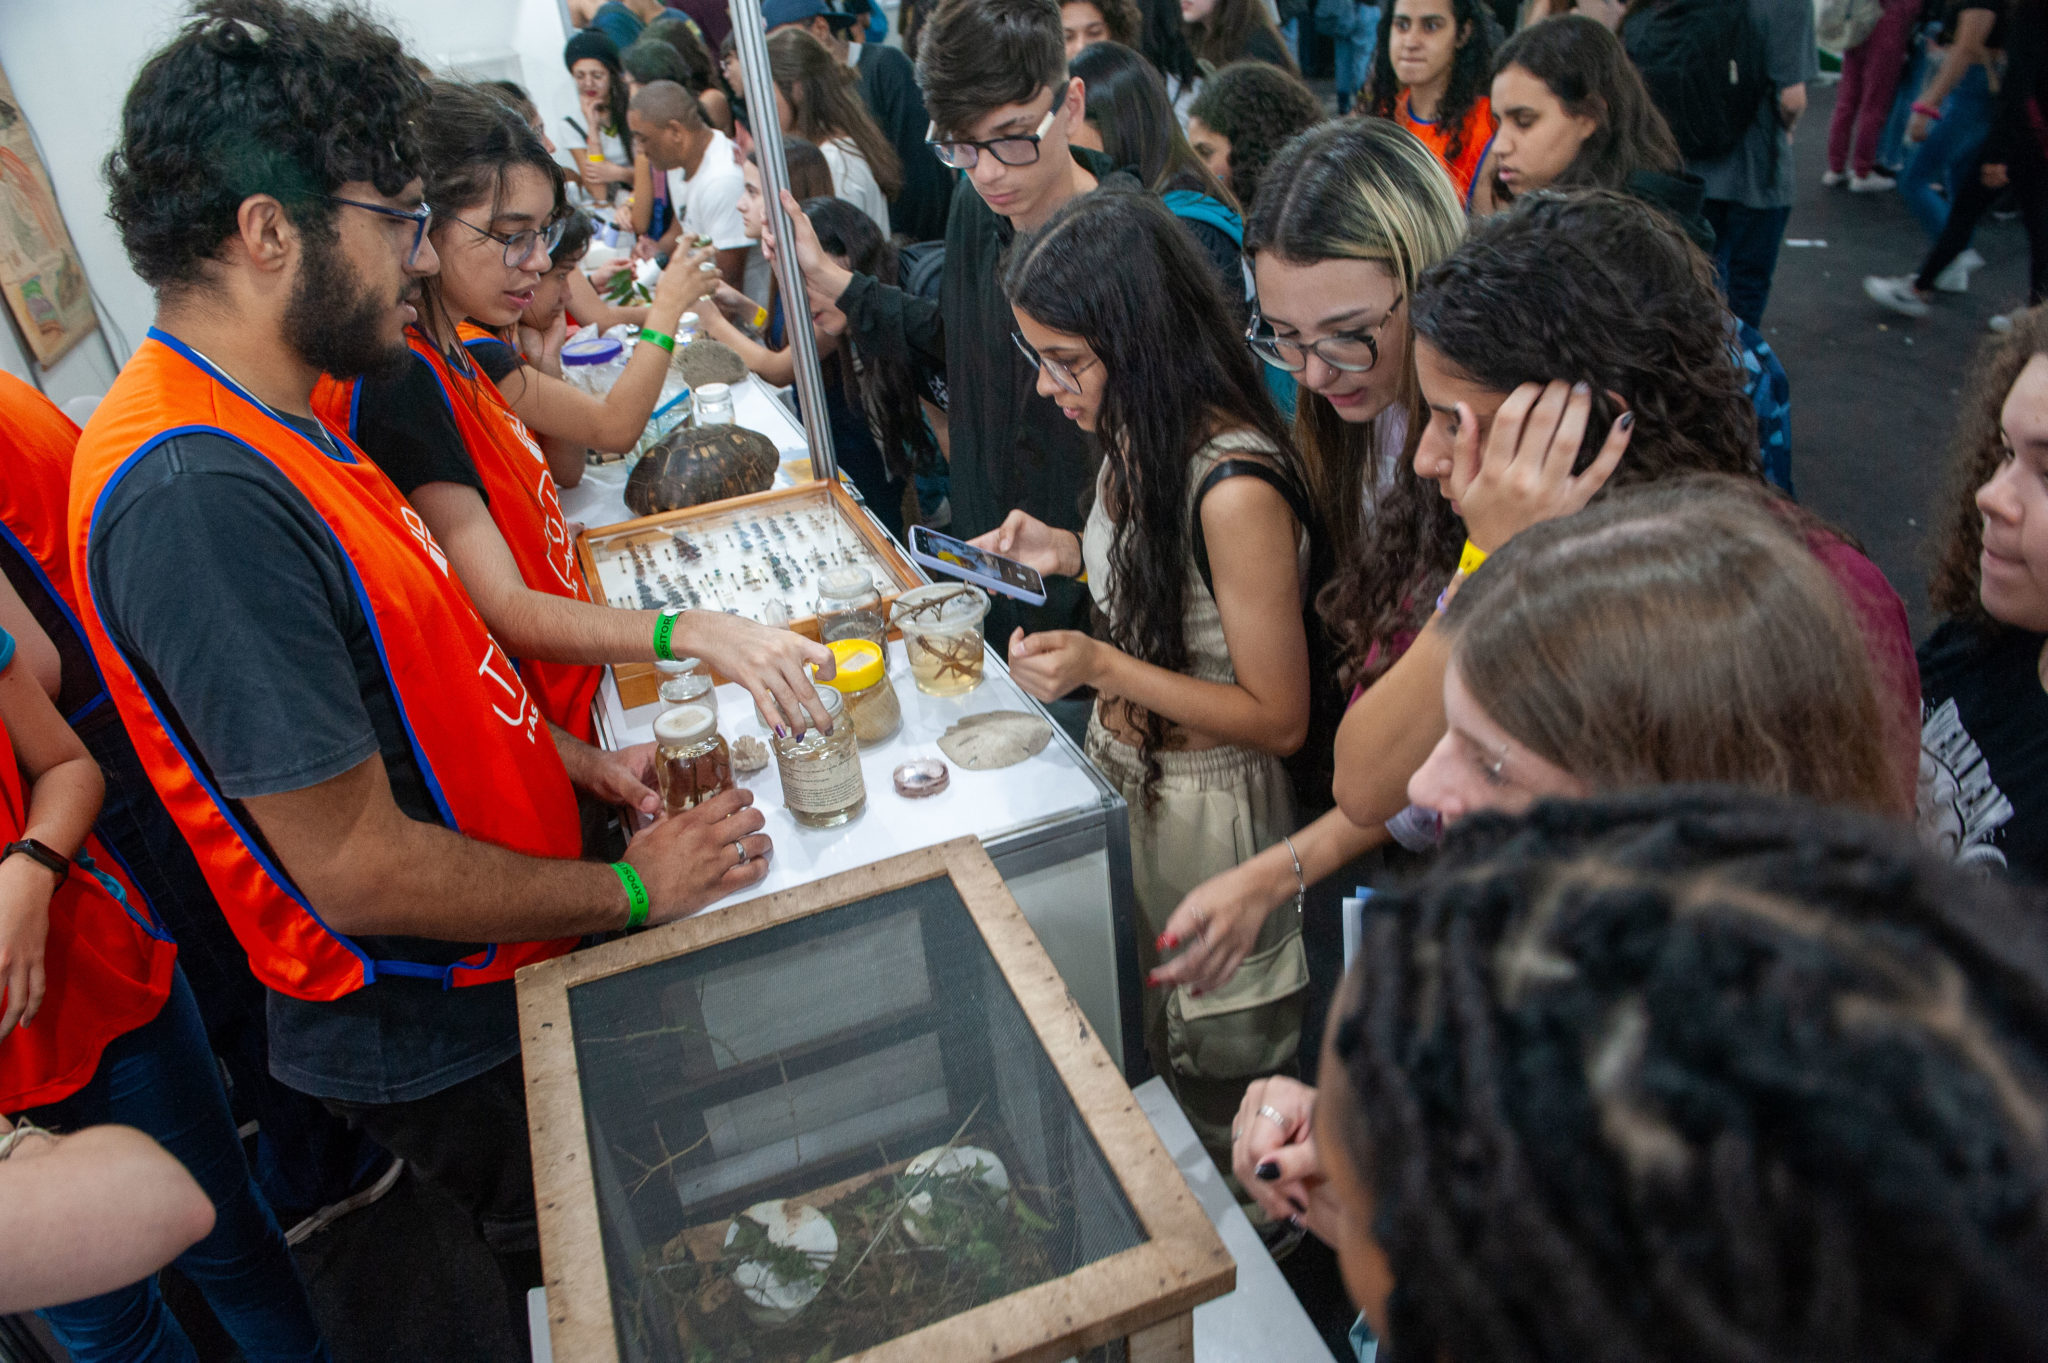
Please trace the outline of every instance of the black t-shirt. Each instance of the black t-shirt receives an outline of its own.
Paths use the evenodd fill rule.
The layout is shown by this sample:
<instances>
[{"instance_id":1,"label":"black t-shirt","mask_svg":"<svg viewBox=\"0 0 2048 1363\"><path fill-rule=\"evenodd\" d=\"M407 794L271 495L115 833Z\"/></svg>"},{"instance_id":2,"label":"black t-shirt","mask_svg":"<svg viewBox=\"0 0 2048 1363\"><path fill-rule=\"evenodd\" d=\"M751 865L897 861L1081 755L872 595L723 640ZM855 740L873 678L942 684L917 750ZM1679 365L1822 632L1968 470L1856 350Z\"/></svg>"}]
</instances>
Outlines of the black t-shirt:
<instances>
[{"instance_id":1,"label":"black t-shirt","mask_svg":"<svg viewBox=\"0 0 2048 1363\"><path fill-rule=\"evenodd\" d=\"M316 786L380 753L397 806L411 819L439 823L340 547L310 503L266 458L225 437L194 433L166 439L107 493L87 561L91 589L110 636L132 662L154 703L250 838L262 841L241 801ZM435 981L386 976L333 1002L306 1002L273 992L269 996L270 1066L281 1082L316 1096L363 1102L397 1102L426 1096L513 1058L519 1045L511 982L444 990ZM479 949L472 944L367 938L361 942L374 958L450 963ZM337 448L317 423L281 418L326 448Z\"/></svg>"},{"instance_id":2,"label":"black t-shirt","mask_svg":"<svg viewBox=\"0 0 2048 1363\"><path fill-rule=\"evenodd\" d=\"M351 436L408 498L419 486L436 482L458 483L484 493L482 480L456 426L449 395L431 365L416 353L408 353L406 360L392 370L363 378L356 406ZM450 363L462 365L461 357L452 357Z\"/></svg>"},{"instance_id":3,"label":"black t-shirt","mask_svg":"<svg viewBox=\"0 0 2048 1363\"><path fill-rule=\"evenodd\" d=\"M496 337L468 339L463 345L477 368L501 388L505 379L517 369L523 362L514 348Z\"/></svg>"},{"instance_id":4,"label":"black t-shirt","mask_svg":"<svg viewBox=\"0 0 2048 1363\"><path fill-rule=\"evenodd\" d=\"M2007 868L2019 878L2048 885L2048 698L2037 670L2046 635L1949 620L1918 647L1923 703L1920 821L1921 828L1961 862Z\"/></svg>"}]
</instances>

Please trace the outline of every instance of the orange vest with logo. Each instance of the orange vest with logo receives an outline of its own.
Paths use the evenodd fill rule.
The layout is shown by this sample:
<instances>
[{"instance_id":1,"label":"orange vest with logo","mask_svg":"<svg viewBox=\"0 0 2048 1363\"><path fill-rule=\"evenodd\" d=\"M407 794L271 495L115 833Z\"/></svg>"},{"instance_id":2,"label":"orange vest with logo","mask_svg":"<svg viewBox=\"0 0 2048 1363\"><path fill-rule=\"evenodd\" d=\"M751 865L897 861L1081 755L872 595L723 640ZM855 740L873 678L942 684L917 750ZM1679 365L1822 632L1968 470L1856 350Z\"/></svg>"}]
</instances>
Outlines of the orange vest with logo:
<instances>
[{"instance_id":1,"label":"orange vest with logo","mask_svg":"<svg viewBox=\"0 0 2048 1363\"><path fill-rule=\"evenodd\" d=\"M41 1008L30 1027L17 1026L0 1040L0 1112L16 1113L68 1097L91 1080L107 1044L156 1018L170 990L176 949L140 893L96 837L89 836L82 850L91 867L75 862L50 899L44 960L45 992ZM27 798L10 737L0 725L0 833L8 843L22 837L27 825Z\"/></svg>"},{"instance_id":2,"label":"orange vest with logo","mask_svg":"<svg viewBox=\"0 0 2048 1363\"><path fill-rule=\"evenodd\" d=\"M432 342L415 330L407 331L410 347L433 372L466 450L481 479L489 509L530 590L587 602L591 599L544 452L489 379L465 360L465 371L455 369ZM586 743L596 741L592 707L603 673L599 666L523 660L517 664L547 719ZM314 389L313 409L331 429L354 438L361 380L339 381L324 375Z\"/></svg>"},{"instance_id":3,"label":"orange vest with logo","mask_svg":"<svg viewBox=\"0 0 2048 1363\"><path fill-rule=\"evenodd\" d=\"M574 859L580 852L580 824L573 792L538 708L477 614L424 523L379 468L344 438L330 451L308 439L175 337L153 328L91 418L77 447L70 498L72 579L84 589L81 616L107 685L152 782L178 824L260 981L286 995L313 1001L335 1000L386 975L429 977L453 987L509 979L519 967L567 952L575 939L482 946L452 965L388 959L326 925L250 826L245 811L216 788L200 754L193 753L99 618L87 566L98 515L112 487L173 435L207 432L237 443L284 474L317 514L346 562L420 773L444 825L468 837L534 856Z\"/></svg>"}]
</instances>

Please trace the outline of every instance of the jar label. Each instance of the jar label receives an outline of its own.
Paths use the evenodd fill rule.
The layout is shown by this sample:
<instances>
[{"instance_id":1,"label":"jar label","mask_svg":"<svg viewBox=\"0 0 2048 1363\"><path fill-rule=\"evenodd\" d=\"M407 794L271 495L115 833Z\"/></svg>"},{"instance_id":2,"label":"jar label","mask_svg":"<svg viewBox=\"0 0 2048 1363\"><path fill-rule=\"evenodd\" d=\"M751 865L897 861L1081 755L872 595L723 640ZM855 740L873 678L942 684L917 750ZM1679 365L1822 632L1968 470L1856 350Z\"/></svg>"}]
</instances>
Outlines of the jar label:
<instances>
[{"instance_id":1,"label":"jar label","mask_svg":"<svg viewBox=\"0 0 2048 1363\"><path fill-rule=\"evenodd\" d=\"M820 815L837 813L864 799L865 791L861 768L857 756L851 752L837 753L828 751L806 757L785 758L778 763L785 802L790 809Z\"/></svg>"}]
</instances>

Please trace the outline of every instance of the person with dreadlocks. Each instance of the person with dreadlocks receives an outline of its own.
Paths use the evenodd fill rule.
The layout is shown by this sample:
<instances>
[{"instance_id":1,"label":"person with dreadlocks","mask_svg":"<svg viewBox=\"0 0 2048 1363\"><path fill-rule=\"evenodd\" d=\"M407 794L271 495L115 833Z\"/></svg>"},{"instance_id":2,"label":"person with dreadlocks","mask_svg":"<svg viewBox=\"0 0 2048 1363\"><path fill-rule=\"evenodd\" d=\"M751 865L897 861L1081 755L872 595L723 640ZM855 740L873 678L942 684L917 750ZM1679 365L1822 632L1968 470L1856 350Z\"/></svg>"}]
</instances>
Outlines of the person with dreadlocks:
<instances>
[{"instance_id":1,"label":"person with dreadlocks","mask_svg":"<svg viewBox=\"0 0 2048 1363\"><path fill-rule=\"evenodd\" d=\"M1022 560L1048 576L1083 577L1107 626L1105 640L1075 630L1016 631L1009 642L1010 674L1032 696L1050 703L1086 685L1096 691L1086 750L1130 803L1140 962L1149 967L1174 946L1166 921L1187 890L1289 834L1295 811L1282 759L1303 744L1309 717L1309 659L1306 635L1310 530L1303 470L1215 278L1192 239L1154 196L1112 189L1075 199L1014 250L1005 282L1022 351L1038 370L1037 391L1098 441L1104 455L1084 531L1060 530L1017 510L974 544ZM1218 1163L1228 1167L1228 1120L1245 1079L1294 1065L1306 972L1298 909L1270 914L1230 986L1200 995L1185 987L1147 995L1147 1048Z\"/></svg>"},{"instance_id":2,"label":"person with dreadlocks","mask_svg":"<svg viewBox=\"0 0 2048 1363\"><path fill-rule=\"evenodd\" d=\"M2048 920L2037 901L1924 854L1889 821L1723 787L1664 788L1469 820L1421 882L1373 900L1324 1059L1311 1127L1327 1179L1309 1194L1307 1219L1335 1244L1346 1284L1371 1326L1402 1359L1598 1363L1910 1358L1937 1362L2048 1357L2048 1138Z\"/></svg>"},{"instance_id":3,"label":"person with dreadlocks","mask_svg":"<svg viewBox=\"0 0 2048 1363\"><path fill-rule=\"evenodd\" d=\"M796 696L814 696L803 667L831 662L822 645L718 611L627 611L594 601L577 562L554 476L532 430L565 440L615 432L623 449L640 433L666 373L676 317L717 284L705 251L678 261L664 274L633 359L611 394L600 400L535 367L506 373L503 393L472 360L464 339L517 323L546 271L566 213L558 174L525 120L490 91L438 81L422 123L425 194L435 209L427 234L440 260L439 273L423 281L419 320L406 333L410 353L402 365L362 378L323 378L314 405L329 427L357 441L415 507L498 641L515 658L546 719L569 735L568 751L589 771L592 802L658 809L647 748L616 755L597 751L591 708L604 663L695 655L749 686L770 722L799 725Z\"/></svg>"}]
</instances>

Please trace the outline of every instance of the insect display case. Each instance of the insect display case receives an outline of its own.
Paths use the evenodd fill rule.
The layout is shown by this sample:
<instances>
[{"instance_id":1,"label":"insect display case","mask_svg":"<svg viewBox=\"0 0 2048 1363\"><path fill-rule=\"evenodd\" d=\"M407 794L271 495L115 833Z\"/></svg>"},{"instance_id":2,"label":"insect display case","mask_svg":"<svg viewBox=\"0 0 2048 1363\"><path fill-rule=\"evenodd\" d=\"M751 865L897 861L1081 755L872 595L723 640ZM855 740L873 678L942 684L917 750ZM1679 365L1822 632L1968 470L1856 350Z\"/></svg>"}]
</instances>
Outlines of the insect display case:
<instances>
[{"instance_id":1,"label":"insect display case","mask_svg":"<svg viewBox=\"0 0 2048 1363\"><path fill-rule=\"evenodd\" d=\"M553 1356L628 1363L810 1363L856 1355L873 1363L926 1360L1192 1359L1192 1307L1230 1290L1236 1272L1224 1248L978 843L965 837L595 948L521 972L518 989Z\"/></svg>"},{"instance_id":2,"label":"insect display case","mask_svg":"<svg viewBox=\"0 0 2048 1363\"><path fill-rule=\"evenodd\" d=\"M818 638L814 614L820 573L851 566L868 570L887 607L900 592L925 580L876 520L836 480L768 491L585 531L577 540L585 577L597 599L621 608L655 610L670 606L725 611ZM628 707L653 702L659 677L649 665L614 666L623 701Z\"/></svg>"}]
</instances>

